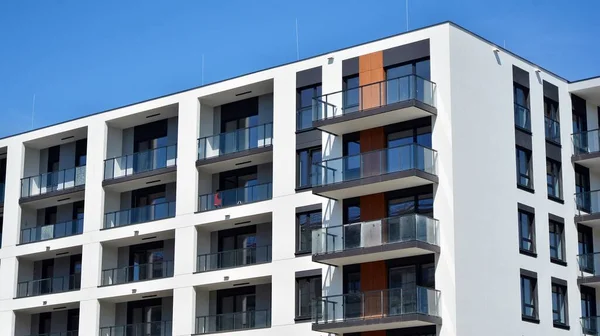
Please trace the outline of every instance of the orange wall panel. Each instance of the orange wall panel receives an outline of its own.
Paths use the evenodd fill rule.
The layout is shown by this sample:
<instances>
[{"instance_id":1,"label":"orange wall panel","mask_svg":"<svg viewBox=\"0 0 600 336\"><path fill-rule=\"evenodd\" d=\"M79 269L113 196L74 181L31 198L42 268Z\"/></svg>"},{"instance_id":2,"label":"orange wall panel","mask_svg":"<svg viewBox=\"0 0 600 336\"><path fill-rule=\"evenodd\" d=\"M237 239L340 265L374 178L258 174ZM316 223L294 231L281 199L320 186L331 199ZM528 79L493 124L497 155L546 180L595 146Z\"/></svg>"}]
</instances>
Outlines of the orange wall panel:
<instances>
[{"instance_id":1,"label":"orange wall panel","mask_svg":"<svg viewBox=\"0 0 600 336\"><path fill-rule=\"evenodd\" d=\"M385 294L377 290L387 289L387 273L385 261L375 261L361 264L361 290L364 294L364 301L363 305L364 309L363 313L366 318L371 317L376 318L387 314L387 298Z\"/></svg>"},{"instance_id":2,"label":"orange wall panel","mask_svg":"<svg viewBox=\"0 0 600 336\"><path fill-rule=\"evenodd\" d=\"M385 72L383 66L383 51L373 53L359 56L359 82L360 86L371 84L383 81L385 78ZM380 106L382 105L384 96L382 92L385 92L383 83L362 87L359 94L360 96L360 106L361 110L364 110Z\"/></svg>"}]
</instances>

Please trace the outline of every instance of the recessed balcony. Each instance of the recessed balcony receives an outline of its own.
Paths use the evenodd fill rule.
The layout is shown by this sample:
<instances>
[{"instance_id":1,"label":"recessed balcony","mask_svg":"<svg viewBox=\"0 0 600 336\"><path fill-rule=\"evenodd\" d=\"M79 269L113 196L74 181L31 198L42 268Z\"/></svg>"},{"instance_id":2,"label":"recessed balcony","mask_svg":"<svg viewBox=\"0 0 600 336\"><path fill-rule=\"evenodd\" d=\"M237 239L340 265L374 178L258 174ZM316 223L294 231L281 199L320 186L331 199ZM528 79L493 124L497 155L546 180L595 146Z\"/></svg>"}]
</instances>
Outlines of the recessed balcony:
<instances>
[{"instance_id":1,"label":"recessed balcony","mask_svg":"<svg viewBox=\"0 0 600 336\"><path fill-rule=\"evenodd\" d=\"M207 254L198 255L197 260L197 272L203 272L247 266L271 262L271 245L265 246L258 246L246 248L230 250Z\"/></svg>"},{"instance_id":2,"label":"recessed balcony","mask_svg":"<svg viewBox=\"0 0 600 336\"><path fill-rule=\"evenodd\" d=\"M81 274L73 274L69 275L28 281L19 282L17 286L17 298L29 297L78 290L81 288Z\"/></svg>"},{"instance_id":3,"label":"recessed balcony","mask_svg":"<svg viewBox=\"0 0 600 336\"><path fill-rule=\"evenodd\" d=\"M435 98L436 84L424 78L414 75L400 77L320 96L313 99L312 118L312 126L332 134L341 135L382 126L436 115ZM303 119L306 113L298 117Z\"/></svg>"},{"instance_id":4,"label":"recessed balcony","mask_svg":"<svg viewBox=\"0 0 600 336\"><path fill-rule=\"evenodd\" d=\"M262 328L267 328L271 326L271 309L266 309L262 310L250 310L239 312L196 317L196 335L215 333L230 332Z\"/></svg>"},{"instance_id":5,"label":"recessed balcony","mask_svg":"<svg viewBox=\"0 0 600 336\"><path fill-rule=\"evenodd\" d=\"M104 229L125 226L159 220L175 217L176 202L162 202L154 204L107 213L106 212L104 220Z\"/></svg>"},{"instance_id":6,"label":"recessed balcony","mask_svg":"<svg viewBox=\"0 0 600 336\"><path fill-rule=\"evenodd\" d=\"M208 194L200 195L198 199L198 212L201 212L246 204L268 200L272 198L272 183L264 183L245 187L223 190Z\"/></svg>"},{"instance_id":7,"label":"recessed balcony","mask_svg":"<svg viewBox=\"0 0 600 336\"><path fill-rule=\"evenodd\" d=\"M137 263L133 265L103 270L102 273L101 285L104 286L114 285L165 278L173 276L174 268L174 263L171 259L170 261L156 261L149 263Z\"/></svg>"},{"instance_id":8,"label":"recessed balcony","mask_svg":"<svg viewBox=\"0 0 600 336\"><path fill-rule=\"evenodd\" d=\"M28 228L23 228L21 231L20 240L20 244L25 244L48 240L77 235L83 233L83 218L59 223L39 226Z\"/></svg>"},{"instance_id":9,"label":"recessed balcony","mask_svg":"<svg viewBox=\"0 0 600 336\"><path fill-rule=\"evenodd\" d=\"M578 284L583 284L587 286L596 288L600 290L600 251L595 253L591 253L579 255L577 257L580 272L578 280Z\"/></svg>"},{"instance_id":10,"label":"recessed balcony","mask_svg":"<svg viewBox=\"0 0 600 336\"><path fill-rule=\"evenodd\" d=\"M436 171L437 151L414 143L406 145L384 149L313 163L313 193L318 195L337 200L414 187L438 182Z\"/></svg>"},{"instance_id":11,"label":"recessed balcony","mask_svg":"<svg viewBox=\"0 0 600 336\"><path fill-rule=\"evenodd\" d=\"M122 325L100 327L100 336L168 336L172 336L172 321L158 321L154 322L139 323ZM54 336L53 334L47 336Z\"/></svg>"},{"instance_id":12,"label":"recessed balcony","mask_svg":"<svg viewBox=\"0 0 600 336\"><path fill-rule=\"evenodd\" d=\"M414 256L426 254L439 253L439 222L432 218L417 214L391 217L377 220L346 224L339 226L321 228L313 231L313 261L338 266Z\"/></svg>"},{"instance_id":13,"label":"recessed balcony","mask_svg":"<svg viewBox=\"0 0 600 336\"><path fill-rule=\"evenodd\" d=\"M199 138L198 141L198 159L196 163L197 167L208 173L231 170L247 164L256 165L272 162L273 126L272 122L258 125L233 131Z\"/></svg>"},{"instance_id":14,"label":"recessed balcony","mask_svg":"<svg viewBox=\"0 0 600 336\"><path fill-rule=\"evenodd\" d=\"M78 195L66 198L83 198L83 194L85 186L86 166L76 167L32 176L21 179L21 197L19 201L20 204L44 200L46 203L55 203L67 195L78 193ZM39 205L45 207L50 205Z\"/></svg>"},{"instance_id":15,"label":"recessed balcony","mask_svg":"<svg viewBox=\"0 0 600 336\"><path fill-rule=\"evenodd\" d=\"M575 222L587 225L593 227L600 227L600 190L594 190L575 194L575 202L576 206L575 213Z\"/></svg>"},{"instance_id":16,"label":"recessed balcony","mask_svg":"<svg viewBox=\"0 0 600 336\"><path fill-rule=\"evenodd\" d=\"M315 309L316 315L313 321L312 329L315 331L339 334L406 328L431 325L442 325L439 308L440 292L434 289L416 286L410 286L406 288L398 288L329 296L318 298L315 302Z\"/></svg>"}]
</instances>

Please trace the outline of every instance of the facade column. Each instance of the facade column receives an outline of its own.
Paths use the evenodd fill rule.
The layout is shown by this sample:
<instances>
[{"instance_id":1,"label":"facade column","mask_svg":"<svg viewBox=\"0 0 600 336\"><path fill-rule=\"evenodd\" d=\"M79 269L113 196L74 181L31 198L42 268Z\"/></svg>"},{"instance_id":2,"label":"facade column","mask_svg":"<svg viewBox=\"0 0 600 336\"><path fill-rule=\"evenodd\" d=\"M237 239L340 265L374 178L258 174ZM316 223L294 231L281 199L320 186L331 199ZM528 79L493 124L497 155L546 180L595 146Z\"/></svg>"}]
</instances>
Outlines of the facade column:
<instances>
[{"instance_id":1,"label":"facade column","mask_svg":"<svg viewBox=\"0 0 600 336\"><path fill-rule=\"evenodd\" d=\"M196 304L196 290L192 287L186 287L184 288L175 288L173 291L173 326L172 335L183 336L187 336L195 334Z\"/></svg>"},{"instance_id":2,"label":"facade column","mask_svg":"<svg viewBox=\"0 0 600 336\"><path fill-rule=\"evenodd\" d=\"M295 138L296 122L296 93L296 88L295 73L286 75L278 74L274 79L273 123L274 127L273 132L273 157L278 159L273 161L273 190L272 194L273 198L285 195L289 195L295 193L296 179L294 173L296 170Z\"/></svg>"},{"instance_id":3,"label":"facade column","mask_svg":"<svg viewBox=\"0 0 600 336\"><path fill-rule=\"evenodd\" d=\"M83 232L91 232L100 230L103 226L104 216L104 192L102 184L104 177L104 161L106 153L107 141L107 124L103 121L98 121L88 126L87 143L88 148L87 152L86 175L85 192L84 219Z\"/></svg>"},{"instance_id":4,"label":"facade column","mask_svg":"<svg viewBox=\"0 0 600 336\"><path fill-rule=\"evenodd\" d=\"M83 245L82 262L83 267L82 268L81 289L89 288L94 288L100 285L100 275L102 264L102 246L100 242L91 243Z\"/></svg>"},{"instance_id":5,"label":"facade column","mask_svg":"<svg viewBox=\"0 0 600 336\"><path fill-rule=\"evenodd\" d=\"M176 216L194 213L197 209L198 187L198 172L195 163L198 157L197 140L199 133L199 127L200 105L198 98L194 96L189 96L179 102L178 118L177 161Z\"/></svg>"},{"instance_id":6,"label":"facade column","mask_svg":"<svg viewBox=\"0 0 600 336\"><path fill-rule=\"evenodd\" d=\"M0 300L12 300L16 295L16 288L18 277L18 270L19 262L16 256L2 259L0 270Z\"/></svg>"},{"instance_id":7,"label":"facade column","mask_svg":"<svg viewBox=\"0 0 600 336\"><path fill-rule=\"evenodd\" d=\"M177 228L175 231L175 247L174 256L175 254L174 273L175 276L194 273L196 270L196 256L198 233L194 226L188 226L190 227Z\"/></svg>"},{"instance_id":8,"label":"facade column","mask_svg":"<svg viewBox=\"0 0 600 336\"><path fill-rule=\"evenodd\" d=\"M18 204L21 193L21 179L23 176L23 168L25 156L25 146L21 143L15 142L8 145L7 154L7 161L5 183L5 194L3 214L3 230L1 246L5 248L17 245L19 243L21 222L21 208ZM18 205L16 206L7 206L10 204Z\"/></svg>"},{"instance_id":9,"label":"facade column","mask_svg":"<svg viewBox=\"0 0 600 336\"><path fill-rule=\"evenodd\" d=\"M99 332L100 310L101 306L99 301L95 299L91 300L83 301L80 302L79 329L79 335L94 336L98 336Z\"/></svg>"}]
</instances>

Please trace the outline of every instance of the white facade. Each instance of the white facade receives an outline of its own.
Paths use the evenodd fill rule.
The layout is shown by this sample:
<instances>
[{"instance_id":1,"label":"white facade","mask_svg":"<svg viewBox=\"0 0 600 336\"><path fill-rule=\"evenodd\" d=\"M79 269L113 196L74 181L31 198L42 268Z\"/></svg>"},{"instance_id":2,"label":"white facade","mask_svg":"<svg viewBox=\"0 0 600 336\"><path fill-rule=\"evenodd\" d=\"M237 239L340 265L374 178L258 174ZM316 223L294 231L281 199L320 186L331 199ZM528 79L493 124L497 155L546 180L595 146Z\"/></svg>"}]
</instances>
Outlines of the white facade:
<instances>
[{"instance_id":1,"label":"white facade","mask_svg":"<svg viewBox=\"0 0 600 336\"><path fill-rule=\"evenodd\" d=\"M497 335L582 335L577 230L575 221L575 175L572 166L571 91L578 91L588 103L588 130L598 129L597 107L600 103L600 84L591 80L572 84L448 22L274 68L1 139L0 148L7 156L0 265L0 336L22 336L38 334L35 321L39 313L56 311L52 318L52 331L66 331L64 319L57 313L70 308L79 308L79 335L100 335L100 327L128 324L126 303L149 297L162 298L162 316L172 316L172 336L196 335L196 316L216 315L214 292L240 284L255 286L262 305L270 309L270 328L232 331L234 335L317 335L310 322L295 322L296 272L321 269L323 296L343 294L342 268L314 262L310 255L296 256L296 209L320 203L323 214L323 226L343 225L341 202L313 194L310 189L296 191L296 73L321 66L323 95L342 90L343 60L419 41L429 40L431 81L436 84L435 99L436 114L432 119L432 146L437 152L433 215L439 222L439 253L435 254L435 287L440 293L440 316L443 323L437 325L437 336ZM258 98L260 124L272 123L272 151L255 154L259 183L273 183L270 200L198 212L199 195L218 193L219 173L236 168L245 157L198 166L198 139L220 133L221 106L244 98L235 95L247 91ZM115 184L105 183L105 160L133 153L133 127L148 123L149 116L159 113L155 120L168 120L167 146L176 146L176 166L169 163L159 178L167 187L168 200L176 201L175 217L104 229L105 213L128 209L132 191L145 187L157 177L151 175ZM21 245L21 230L40 222L39 211L63 196L21 203L21 179L46 172L47 148L57 145L72 147L78 139L88 139L84 189L70 195L69 204L85 199L83 233ZM262 239L270 244L271 262L197 273L198 255L215 252L216 232L246 221L266 227ZM529 73L534 194L516 187L513 65ZM173 277L103 286L103 270L128 266L128 247L148 239L165 242L165 259L173 260ZM34 280L36 262L61 256L81 254L81 289L57 293L17 298L18 282ZM547 199L543 80L558 87L559 97L563 203ZM535 209L537 258L519 253L517 202ZM537 272L538 324L521 319L520 269ZM553 326L551 277L567 281L569 331ZM548 213L564 218L565 266L550 262ZM323 160L343 156L341 137L321 132ZM590 172L592 191L600 184L600 173ZM60 170L72 167L62 163L75 149L61 153ZM594 230L595 243L600 244L600 234ZM120 165L117 175L128 175ZM213 206L214 196L207 196L209 206Z\"/></svg>"}]
</instances>

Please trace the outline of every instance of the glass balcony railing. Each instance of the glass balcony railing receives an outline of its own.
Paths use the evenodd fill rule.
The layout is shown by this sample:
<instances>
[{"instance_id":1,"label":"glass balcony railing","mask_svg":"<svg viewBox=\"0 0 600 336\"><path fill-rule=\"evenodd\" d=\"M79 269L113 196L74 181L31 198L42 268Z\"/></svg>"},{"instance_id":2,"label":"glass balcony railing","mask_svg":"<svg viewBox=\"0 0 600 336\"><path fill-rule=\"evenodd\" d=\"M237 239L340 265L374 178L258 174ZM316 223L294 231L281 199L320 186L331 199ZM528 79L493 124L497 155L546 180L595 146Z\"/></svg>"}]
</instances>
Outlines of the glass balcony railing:
<instances>
[{"instance_id":1,"label":"glass balcony railing","mask_svg":"<svg viewBox=\"0 0 600 336\"><path fill-rule=\"evenodd\" d=\"M73 274L67 276L48 278L29 281L19 282L17 286L17 298L28 297L57 293L75 290L79 290L81 287L81 274Z\"/></svg>"},{"instance_id":2,"label":"glass balcony railing","mask_svg":"<svg viewBox=\"0 0 600 336\"><path fill-rule=\"evenodd\" d=\"M588 273L591 275L586 275L582 274L582 276L600 276L600 252L595 253L591 253L578 255L577 258L578 263L580 272L584 273Z\"/></svg>"},{"instance_id":3,"label":"glass balcony railing","mask_svg":"<svg viewBox=\"0 0 600 336\"><path fill-rule=\"evenodd\" d=\"M20 237L20 243L24 244L53 239L76 235L83 233L83 218L65 222L22 229Z\"/></svg>"},{"instance_id":4,"label":"glass balcony railing","mask_svg":"<svg viewBox=\"0 0 600 336\"><path fill-rule=\"evenodd\" d=\"M432 316L440 316L439 308L440 292L434 289L416 286L408 286L408 288L398 288L329 296L316 299L313 311L318 313L313 318L313 322L317 324L334 323L344 322L348 320L355 320L380 318L410 314L420 314Z\"/></svg>"},{"instance_id":5,"label":"glass balcony railing","mask_svg":"<svg viewBox=\"0 0 600 336\"><path fill-rule=\"evenodd\" d=\"M104 286L121 284L162 278L173 277L174 265L173 261L159 261L161 262L156 262L144 264L138 264L131 266L103 270L101 277L101 285Z\"/></svg>"},{"instance_id":6,"label":"glass balcony railing","mask_svg":"<svg viewBox=\"0 0 600 336\"><path fill-rule=\"evenodd\" d=\"M528 132L531 132L531 119L530 112L529 108L525 107L516 103L514 105L514 112L515 126L520 129L524 130Z\"/></svg>"},{"instance_id":7,"label":"glass balcony railing","mask_svg":"<svg viewBox=\"0 0 600 336\"><path fill-rule=\"evenodd\" d=\"M72 330L74 331L56 332L41 334L31 334L27 336L77 336L79 335L78 330Z\"/></svg>"},{"instance_id":8,"label":"glass balcony railing","mask_svg":"<svg viewBox=\"0 0 600 336\"><path fill-rule=\"evenodd\" d=\"M319 255L333 253L359 248L364 248L394 243L410 241L419 241L434 245L439 245L439 225L438 221L432 218L418 214L391 217L378 220L346 224L339 226L327 227L313 230L312 235L313 249L312 254Z\"/></svg>"},{"instance_id":9,"label":"glass balcony railing","mask_svg":"<svg viewBox=\"0 0 600 336\"><path fill-rule=\"evenodd\" d=\"M270 308L265 310L251 310L242 312L230 313L207 316L201 316L196 318L196 334L202 334L250 329L263 328L271 327L271 312Z\"/></svg>"},{"instance_id":10,"label":"glass balcony railing","mask_svg":"<svg viewBox=\"0 0 600 336\"><path fill-rule=\"evenodd\" d=\"M600 213L600 190L593 190L595 191L590 191L578 193L575 194L576 213L580 215L593 214Z\"/></svg>"},{"instance_id":11,"label":"glass balcony railing","mask_svg":"<svg viewBox=\"0 0 600 336\"><path fill-rule=\"evenodd\" d=\"M105 213L104 226L105 229L109 228L125 226L142 223L169 218L175 217L176 202L164 202L146 206L121 210L115 212Z\"/></svg>"},{"instance_id":12,"label":"glass balcony railing","mask_svg":"<svg viewBox=\"0 0 600 336\"><path fill-rule=\"evenodd\" d=\"M25 198L26 197L37 196L56 191L65 190L86 184L85 183L86 165L78 167L52 172L42 174L21 179L21 197Z\"/></svg>"},{"instance_id":13,"label":"glass balcony railing","mask_svg":"<svg viewBox=\"0 0 600 336\"><path fill-rule=\"evenodd\" d=\"M545 117L545 136L546 140L548 140L554 143L559 144L561 143L560 138L560 123L557 121L547 117Z\"/></svg>"},{"instance_id":14,"label":"glass balcony railing","mask_svg":"<svg viewBox=\"0 0 600 336\"><path fill-rule=\"evenodd\" d=\"M198 210L199 212L246 204L256 202L272 199L272 183L268 183L260 184L246 187L224 190L209 194L201 195L199 196L198 205Z\"/></svg>"},{"instance_id":15,"label":"glass balcony railing","mask_svg":"<svg viewBox=\"0 0 600 336\"><path fill-rule=\"evenodd\" d=\"M600 336L600 327L599 329L600 321L600 316L591 316L589 317L582 317L580 320L582 328L583 335L587 335Z\"/></svg>"},{"instance_id":16,"label":"glass balcony railing","mask_svg":"<svg viewBox=\"0 0 600 336\"><path fill-rule=\"evenodd\" d=\"M172 336L172 321L158 321L154 322L150 322L124 325L101 327L99 336Z\"/></svg>"},{"instance_id":17,"label":"glass balcony railing","mask_svg":"<svg viewBox=\"0 0 600 336\"><path fill-rule=\"evenodd\" d=\"M574 154L583 154L596 153L600 152L600 132L599 128L594 130L586 131L572 134L572 139L574 150Z\"/></svg>"},{"instance_id":18,"label":"glass balcony railing","mask_svg":"<svg viewBox=\"0 0 600 336\"><path fill-rule=\"evenodd\" d=\"M406 145L379 150L313 163L313 173L317 177L312 181L317 185L328 185L358 179L414 169L420 170L432 174L436 174L437 151L417 144Z\"/></svg>"},{"instance_id":19,"label":"glass balcony railing","mask_svg":"<svg viewBox=\"0 0 600 336\"><path fill-rule=\"evenodd\" d=\"M5 185L4 183L0 183L0 204L2 204L4 203L5 195Z\"/></svg>"},{"instance_id":20,"label":"glass balcony railing","mask_svg":"<svg viewBox=\"0 0 600 336\"><path fill-rule=\"evenodd\" d=\"M273 123L267 123L259 125L220 134L204 137L198 139L198 159L202 160L251 149L258 148L267 147L272 145L273 131Z\"/></svg>"},{"instance_id":21,"label":"glass balcony railing","mask_svg":"<svg viewBox=\"0 0 600 336\"><path fill-rule=\"evenodd\" d=\"M258 246L248 248L231 250L208 254L199 255L197 259L197 272L203 272L221 269L239 267L243 266L271 262L271 246Z\"/></svg>"},{"instance_id":22,"label":"glass balcony railing","mask_svg":"<svg viewBox=\"0 0 600 336\"><path fill-rule=\"evenodd\" d=\"M296 130L299 131L309 129L313 127L312 125L313 115L313 108L312 106L308 106L297 110L297 115L296 113L297 118L296 123Z\"/></svg>"},{"instance_id":23,"label":"glass balcony railing","mask_svg":"<svg viewBox=\"0 0 600 336\"><path fill-rule=\"evenodd\" d=\"M123 156L113 158L105 160L104 165L104 179L107 180L133 175L144 172L151 171L176 165L177 151L177 144L167 146Z\"/></svg>"},{"instance_id":24,"label":"glass balcony railing","mask_svg":"<svg viewBox=\"0 0 600 336\"><path fill-rule=\"evenodd\" d=\"M350 89L328 94L313 98L312 115L312 121L329 119L384 106L405 101L416 100L431 106L435 106L435 98L436 84L424 78L414 75L409 75L403 77L395 78Z\"/></svg>"}]
</instances>

